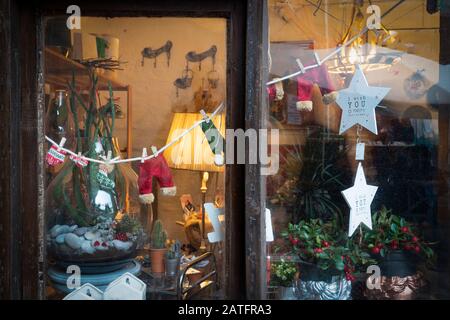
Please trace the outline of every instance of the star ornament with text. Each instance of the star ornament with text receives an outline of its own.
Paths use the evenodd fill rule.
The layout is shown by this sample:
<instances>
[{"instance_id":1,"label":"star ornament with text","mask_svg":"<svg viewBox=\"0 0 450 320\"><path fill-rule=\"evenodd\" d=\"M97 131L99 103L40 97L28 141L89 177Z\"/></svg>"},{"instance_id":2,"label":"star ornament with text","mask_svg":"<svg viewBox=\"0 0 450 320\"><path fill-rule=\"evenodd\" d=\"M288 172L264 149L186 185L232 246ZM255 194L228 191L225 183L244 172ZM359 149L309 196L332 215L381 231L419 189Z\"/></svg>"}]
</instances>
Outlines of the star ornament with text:
<instances>
[{"instance_id":1,"label":"star ornament with text","mask_svg":"<svg viewBox=\"0 0 450 320\"><path fill-rule=\"evenodd\" d=\"M381 100L387 95L391 88L379 87L373 87L369 86L362 70L358 65L349 87L340 91L336 102L342 110L342 114L339 132L340 135L352 127L356 124L359 124L375 134L378 134L376 121L375 110Z\"/></svg>"},{"instance_id":2,"label":"star ornament with text","mask_svg":"<svg viewBox=\"0 0 450 320\"><path fill-rule=\"evenodd\" d=\"M378 188L377 186L367 185L362 165L363 164L359 163L353 187L347 189L342 191L343 196L350 208L350 217L348 235L350 238L361 223L365 224L370 230L372 227L371 204Z\"/></svg>"}]
</instances>

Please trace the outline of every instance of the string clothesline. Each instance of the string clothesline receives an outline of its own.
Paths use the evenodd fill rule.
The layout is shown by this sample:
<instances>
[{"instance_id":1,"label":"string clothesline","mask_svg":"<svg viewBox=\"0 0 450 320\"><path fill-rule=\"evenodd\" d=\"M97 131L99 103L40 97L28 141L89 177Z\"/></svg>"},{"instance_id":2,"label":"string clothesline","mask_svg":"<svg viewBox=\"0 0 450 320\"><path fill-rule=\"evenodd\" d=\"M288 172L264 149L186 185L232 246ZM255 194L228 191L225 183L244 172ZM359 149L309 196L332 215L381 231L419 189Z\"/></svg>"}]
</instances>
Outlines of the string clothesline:
<instances>
[{"instance_id":1,"label":"string clothesline","mask_svg":"<svg viewBox=\"0 0 450 320\"><path fill-rule=\"evenodd\" d=\"M47 136L44 137L48 141L58 149L63 151L75 157L78 157L84 160L91 162L102 164L115 164L131 162L138 161L142 162L156 157L177 142L194 129L198 126L204 122L208 122L212 120L223 107L223 101L209 117L202 109L200 112L204 118L194 123L191 127L187 129L177 137L167 144L159 149L155 148L153 154L147 156L143 151L143 156L131 158L123 159L116 157L111 160L109 156L107 157L101 156L104 160L95 159L83 156L63 147L61 144L56 142ZM62 142L64 143L65 139L63 138Z\"/></svg>"}]
</instances>

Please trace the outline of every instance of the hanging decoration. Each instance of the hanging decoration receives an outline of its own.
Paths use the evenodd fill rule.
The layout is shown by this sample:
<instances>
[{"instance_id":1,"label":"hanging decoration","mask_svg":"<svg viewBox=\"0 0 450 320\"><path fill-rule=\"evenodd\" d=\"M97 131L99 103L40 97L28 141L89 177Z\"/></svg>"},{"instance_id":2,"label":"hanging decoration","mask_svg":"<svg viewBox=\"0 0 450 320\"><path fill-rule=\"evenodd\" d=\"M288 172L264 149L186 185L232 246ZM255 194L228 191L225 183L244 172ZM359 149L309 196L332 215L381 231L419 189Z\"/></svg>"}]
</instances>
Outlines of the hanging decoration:
<instances>
[{"instance_id":1,"label":"hanging decoration","mask_svg":"<svg viewBox=\"0 0 450 320\"><path fill-rule=\"evenodd\" d=\"M193 71L189 68L188 63L186 63L186 67L183 71L181 77L176 79L174 82L174 84L176 88L176 95L178 98L179 94L179 89L186 89L190 87L191 87L193 78Z\"/></svg>"},{"instance_id":2,"label":"hanging decoration","mask_svg":"<svg viewBox=\"0 0 450 320\"><path fill-rule=\"evenodd\" d=\"M167 60L167 66L169 67L170 63L171 51L173 45L171 41L169 40L168 40L165 45L161 46L162 47L155 49L150 48L152 47L145 47L141 52L142 58L141 65L144 66L144 58L153 59L154 59L154 68L156 68L157 61L157 57L162 54L166 52Z\"/></svg>"},{"instance_id":3,"label":"hanging decoration","mask_svg":"<svg viewBox=\"0 0 450 320\"><path fill-rule=\"evenodd\" d=\"M408 97L414 100L420 99L422 97L427 93L430 86L430 81L428 81L424 75L425 69L420 69L422 70L418 70L406 79L404 81L403 87L405 92Z\"/></svg>"},{"instance_id":4,"label":"hanging decoration","mask_svg":"<svg viewBox=\"0 0 450 320\"><path fill-rule=\"evenodd\" d=\"M76 167L77 165L79 168L83 168L87 166L88 165L88 161L84 159L84 157L80 154L82 153L78 153L78 155L70 155L70 159L75 163Z\"/></svg>"},{"instance_id":5,"label":"hanging decoration","mask_svg":"<svg viewBox=\"0 0 450 320\"><path fill-rule=\"evenodd\" d=\"M367 184L363 168L361 163L359 163L354 183L352 187L342 191L342 193L346 201L350 208L350 218L348 235L350 238L361 223L365 224L370 229L372 229L371 204L377 191L378 187Z\"/></svg>"},{"instance_id":6,"label":"hanging decoration","mask_svg":"<svg viewBox=\"0 0 450 320\"><path fill-rule=\"evenodd\" d=\"M105 171L100 169L97 173L96 178L100 186L104 188L110 189L114 189L115 187L115 182L111 179L108 177L108 173Z\"/></svg>"},{"instance_id":7,"label":"hanging decoration","mask_svg":"<svg viewBox=\"0 0 450 320\"><path fill-rule=\"evenodd\" d=\"M297 110L302 111L312 111L313 107L312 97L313 93L313 88L316 83L319 87L322 97L335 91L334 86L330 78L326 65L321 65L320 67L310 70L302 74L297 77L297 99L296 106ZM297 62L299 65L300 63L298 60Z\"/></svg>"},{"instance_id":8,"label":"hanging decoration","mask_svg":"<svg viewBox=\"0 0 450 320\"><path fill-rule=\"evenodd\" d=\"M223 154L224 139L217 128L212 121L211 122L206 113L202 110L200 111L205 121L200 126L206 137L209 145L214 155L214 163L218 166L224 165L224 158Z\"/></svg>"},{"instance_id":9,"label":"hanging decoration","mask_svg":"<svg viewBox=\"0 0 450 320\"><path fill-rule=\"evenodd\" d=\"M114 164L131 162L136 161L145 161L156 157L181 139L191 131L200 125L207 121L212 122L211 120L221 111L224 105L223 101L209 117L201 110L203 117L203 119L195 123L190 127L169 143L158 150L154 149L153 154L148 156L144 153L139 157L124 159L117 157L111 159L111 155L109 152L107 157L101 156L102 160L86 157L72 151L63 147L66 139L62 138L59 144L47 136L44 138L52 144L52 145L47 154L46 160L49 165L55 165L64 162L65 156L66 154L70 154L72 160L75 161L75 159L80 158L84 164L86 161L87 163L92 162L106 165L106 171L111 172Z\"/></svg>"},{"instance_id":10,"label":"hanging decoration","mask_svg":"<svg viewBox=\"0 0 450 320\"><path fill-rule=\"evenodd\" d=\"M60 143L59 145L54 143L48 151L46 156L46 160L49 165L51 166L55 166L64 162L65 156L67 153L66 151L62 149L66 141L66 138L62 138Z\"/></svg>"},{"instance_id":11,"label":"hanging decoration","mask_svg":"<svg viewBox=\"0 0 450 320\"><path fill-rule=\"evenodd\" d=\"M217 46L212 44L211 48L205 51L200 53L196 53L195 51L191 51L186 54L186 60L190 62L198 62L199 64L199 70L201 70L201 64L203 60L209 57L211 57L213 66L215 65L215 59L217 51Z\"/></svg>"},{"instance_id":12,"label":"hanging decoration","mask_svg":"<svg viewBox=\"0 0 450 320\"><path fill-rule=\"evenodd\" d=\"M390 88L369 86L363 72L359 66L357 66L355 73L348 88L339 91L339 92L336 102L342 110L342 114L339 132L340 135L358 123L374 134L378 134L376 121L375 110L379 103L387 94L390 90Z\"/></svg>"},{"instance_id":13,"label":"hanging decoration","mask_svg":"<svg viewBox=\"0 0 450 320\"><path fill-rule=\"evenodd\" d=\"M175 196L176 194L176 189L171 172L166 160L162 154L147 160L140 164L138 183L139 187L139 199L141 203L147 204L151 204L154 200L154 195L152 192L152 181L154 176L159 183L161 190L164 195Z\"/></svg>"}]
</instances>

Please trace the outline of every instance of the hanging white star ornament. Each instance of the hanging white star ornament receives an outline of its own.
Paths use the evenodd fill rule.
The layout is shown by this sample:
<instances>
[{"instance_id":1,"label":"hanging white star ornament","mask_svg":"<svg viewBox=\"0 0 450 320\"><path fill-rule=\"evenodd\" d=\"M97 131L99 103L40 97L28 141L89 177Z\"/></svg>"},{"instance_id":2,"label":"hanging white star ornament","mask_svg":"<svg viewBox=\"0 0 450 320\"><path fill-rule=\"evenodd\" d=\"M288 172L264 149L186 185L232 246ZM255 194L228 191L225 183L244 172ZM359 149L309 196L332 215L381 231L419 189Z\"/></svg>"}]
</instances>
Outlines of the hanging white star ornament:
<instances>
[{"instance_id":1,"label":"hanging white star ornament","mask_svg":"<svg viewBox=\"0 0 450 320\"><path fill-rule=\"evenodd\" d=\"M372 229L371 209L370 207L374 197L378 188L377 186L367 185L362 165L363 164L359 163L353 187L343 190L342 193L346 201L350 208L350 216L348 236L351 237L361 222L366 225L369 229Z\"/></svg>"},{"instance_id":2,"label":"hanging white star ornament","mask_svg":"<svg viewBox=\"0 0 450 320\"><path fill-rule=\"evenodd\" d=\"M348 88L339 91L339 94L336 102L342 110L342 114L339 132L341 134L356 124L359 124L375 134L377 134L377 128L375 110L381 100L387 95L391 88L379 87L373 87L369 86L363 72L358 65Z\"/></svg>"}]
</instances>

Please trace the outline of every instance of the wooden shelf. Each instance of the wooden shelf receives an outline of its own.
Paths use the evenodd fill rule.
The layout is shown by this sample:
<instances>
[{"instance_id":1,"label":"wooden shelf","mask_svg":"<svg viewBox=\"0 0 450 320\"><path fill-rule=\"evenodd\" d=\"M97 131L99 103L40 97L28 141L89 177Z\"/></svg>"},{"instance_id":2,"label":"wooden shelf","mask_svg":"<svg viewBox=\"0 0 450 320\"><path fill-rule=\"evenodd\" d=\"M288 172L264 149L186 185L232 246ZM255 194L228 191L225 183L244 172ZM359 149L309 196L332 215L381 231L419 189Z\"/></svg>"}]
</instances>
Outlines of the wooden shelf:
<instances>
[{"instance_id":1,"label":"wooden shelf","mask_svg":"<svg viewBox=\"0 0 450 320\"><path fill-rule=\"evenodd\" d=\"M71 59L67 58L63 55L55 51L45 47L45 83L50 85L53 90L61 89L68 90L68 85L72 80L72 74L75 73L75 78L77 90L88 90L91 85L91 81L89 77L89 71L87 67ZM116 80L112 79L106 75L97 73L98 77L97 90L109 90L108 84L110 81L113 91L125 91L127 94L126 102L127 116L127 135L126 139L127 143L125 148L121 151L126 153L128 158L130 158L132 153L132 137L131 133L132 121L132 108L131 95L132 89L130 85L126 85L121 83Z\"/></svg>"},{"instance_id":2,"label":"wooden shelf","mask_svg":"<svg viewBox=\"0 0 450 320\"><path fill-rule=\"evenodd\" d=\"M87 67L71 59L67 58L61 54L49 48L45 48L45 71L46 83L47 83L55 87L55 89L67 89L67 83L70 83L72 79L72 72L75 72L75 78L78 89L89 89L90 81ZM128 91L128 85L125 85L103 74L98 74L98 90L108 90L108 82L110 82L114 91Z\"/></svg>"}]
</instances>

